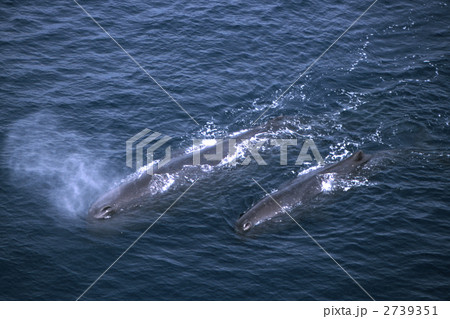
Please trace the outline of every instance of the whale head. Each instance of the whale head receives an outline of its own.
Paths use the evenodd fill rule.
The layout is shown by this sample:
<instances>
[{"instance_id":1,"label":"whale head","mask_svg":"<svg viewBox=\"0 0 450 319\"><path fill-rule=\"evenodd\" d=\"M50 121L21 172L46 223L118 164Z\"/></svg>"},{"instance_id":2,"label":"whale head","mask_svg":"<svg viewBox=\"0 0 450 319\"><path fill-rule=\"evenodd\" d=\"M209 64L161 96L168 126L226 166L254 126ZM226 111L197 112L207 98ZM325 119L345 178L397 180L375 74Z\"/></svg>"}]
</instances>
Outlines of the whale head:
<instances>
[{"instance_id":1,"label":"whale head","mask_svg":"<svg viewBox=\"0 0 450 319\"><path fill-rule=\"evenodd\" d=\"M267 197L251 208L246 212L242 214L235 224L235 229L238 234L245 235L249 234L254 232L256 228L260 228L257 226L267 221L272 219L281 213L282 209L278 205L271 197Z\"/></svg>"},{"instance_id":2,"label":"whale head","mask_svg":"<svg viewBox=\"0 0 450 319\"><path fill-rule=\"evenodd\" d=\"M91 206L88 212L88 217L95 220L109 219L118 214L125 212L134 207L138 206L139 200L148 193L148 188L147 186L150 178L150 175L145 174L143 177L123 183L107 192L95 201Z\"/></svg>"},{"instance_id":3,"label":"whale head","mask_svg":"<svg viewBox=\"0 0 450 319\"><path fill-rule=\"evenodd\" d=\"M235 226L235 230L237 234L242 235L246 235L250 234L256 225L255 221L250 218L241 218L236 222Z\"/></svg>"},{"instance_id":4,"label":"whale head","mask_svg":"<svg viewBox=\"0 0 450 319\"><path fill-rule=\"evenodd\" d=\"M286 216L280 215L280 211L278 208L277 213L273 214L269 210L261 209L255 209L253 208L241 215L235 225L235 230L239 235L252 237L258 235L262 233L268 228L263 225L272 227L282 220ZM271 198L270 200L272 203L273 201ZM269 204L270 207L270 201Z\"/></svg>"}]
</instances>

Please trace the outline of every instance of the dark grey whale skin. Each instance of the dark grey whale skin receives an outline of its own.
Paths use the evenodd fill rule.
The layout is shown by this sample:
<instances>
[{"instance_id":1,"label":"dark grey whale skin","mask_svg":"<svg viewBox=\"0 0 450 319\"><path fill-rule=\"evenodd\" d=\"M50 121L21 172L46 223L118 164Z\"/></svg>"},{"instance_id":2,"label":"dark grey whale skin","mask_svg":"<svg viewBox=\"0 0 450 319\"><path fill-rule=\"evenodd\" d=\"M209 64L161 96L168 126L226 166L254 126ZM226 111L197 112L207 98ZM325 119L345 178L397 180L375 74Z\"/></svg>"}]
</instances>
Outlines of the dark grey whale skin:
<instances>
[{"instance_id":1,"label":"dark grey whale skin","mask_svg":"<svg viewBox=\"0 0 450 319\"><path fill-rule=\"evenodd\" d=\"M306 175L297 178L284 187L269 196L265 197L252 207L239 218L235 226L236 232L243 235L251 232L254 227L284 213L286 212L280 207L294 207L302 203L306 203L318 195L323 192L322 187L322 175L330 173L335 173L337 178L342 177L356 173L360 169L373 157L360 151L358 151L349 157L337 163L330 165Z\"/></svg>"},{"instance_id":2,"label":"dark grey whale skin","mask_svg":"<svg viewBox=\"0 0 450 319\"><path fill-rule=\"evenodd\" d=\"M119 213L125 213L130 209L139 205L150 197L150 191L149 186L154 176L149 174L143 173L139 177L123 183L107 192L94 202L91 206L88 212L88 219L108 219ZM238 145L243 140L250 139L255 136L262 133L274 132L287 124L284 118L281 116L268 121L265 125L249 129L233 137ZM189 153L173 158L166 164L160 168L154 168L153 174L163 174L167 173L171 174L179 172L187 165L193 165L193 154ZM204 154L216 154L216 145L203 148L200 152L200 165L205 164L216 166L222 161L206 160ZM229 153L229 139L223 139L223 157L225 158Z\"/></svg>"}]
</instances>

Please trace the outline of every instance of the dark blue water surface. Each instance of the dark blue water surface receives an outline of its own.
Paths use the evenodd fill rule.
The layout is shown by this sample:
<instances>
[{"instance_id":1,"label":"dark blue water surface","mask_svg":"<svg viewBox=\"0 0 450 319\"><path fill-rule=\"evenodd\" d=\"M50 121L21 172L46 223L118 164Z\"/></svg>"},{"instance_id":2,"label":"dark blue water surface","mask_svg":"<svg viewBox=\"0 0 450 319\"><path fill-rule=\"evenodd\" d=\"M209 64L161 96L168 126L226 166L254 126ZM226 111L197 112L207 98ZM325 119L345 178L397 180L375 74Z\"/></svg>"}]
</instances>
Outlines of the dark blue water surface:
<instances>
[{"instance_id":1,"label":"dark blue water surface","mask_svg":"<svg viewBox=\"0 0 450 319\"><path fill-rule=\"evenodd\" d=\"M299 223L377 300L448 300L450 296L450 154L450 105L448 101L450 86L450 6L447 1L378 1L278 102L274 100L370 5L371 1L115 1L78 1L200 124L196 125L73 1L54 1L2 1L0 5L0 104L2 113L0 119L0 298L6 300L75 300L187 187L175 187L143 206L137 216L95 223L86 220L88 207L96 198L134 171L125 165L125 141L146 127L172 137L172 150L185 151L196 137L222 137L249 127L266 107L270 107L259 123L283 114L297 124L297 133L304 138L313 138L326 163L335 162L360 148L369 154L384 151L389 160L351 188L326 194L298 216ZM297 225L288 221L252 238L237 236L233 226L240 215L265 195L252 178L272 192L312 165L279 167L275 150L265 149L271 165L262 167L255 165L218 168L205 175L83 296L83 300L292 300L371 299Z\"/></svg>"}]
</instances>

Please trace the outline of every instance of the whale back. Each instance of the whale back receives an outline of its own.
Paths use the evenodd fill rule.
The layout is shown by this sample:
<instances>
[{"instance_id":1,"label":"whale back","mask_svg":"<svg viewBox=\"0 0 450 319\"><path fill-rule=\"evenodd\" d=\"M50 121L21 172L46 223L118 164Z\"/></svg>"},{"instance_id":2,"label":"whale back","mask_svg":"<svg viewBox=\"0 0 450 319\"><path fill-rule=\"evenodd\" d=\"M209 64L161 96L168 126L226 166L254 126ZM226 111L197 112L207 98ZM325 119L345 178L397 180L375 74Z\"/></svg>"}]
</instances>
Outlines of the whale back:
<instances>
[{"instance_id":1,"label":"whale back","mask_svg":"<svg viewBox=\"0 0 450 319\"><path fill-rule=\"evenodd\" d=\"M236 224L236 231L241 234L246 233L256 226L279 215L285 213L284 208L294 207L300 204L306 203L318 195L323 192L321 175L330 174L336 175L343 177L354 174L360 170L373 156L366 154L361 151L357 151L349 157L339 162L314 171L306 175L298 177L285 186L280 188L277 192L267 196L257 203L239 218Z\"/></svg>"},{"instance_id":2,"label":"whale back","mask_svg":"<svg viewBox=\"0 0 450 319\"><path fill-rule=\"evenodd\" d=\"M363 151L359 150L353 154L349 157L337 163L331 165L325 168L322 173L335 173L344 175L345 174L350 174L356 171L365 165L372 157L372 156L364 153Z\"/></svg>"}]
</instances>

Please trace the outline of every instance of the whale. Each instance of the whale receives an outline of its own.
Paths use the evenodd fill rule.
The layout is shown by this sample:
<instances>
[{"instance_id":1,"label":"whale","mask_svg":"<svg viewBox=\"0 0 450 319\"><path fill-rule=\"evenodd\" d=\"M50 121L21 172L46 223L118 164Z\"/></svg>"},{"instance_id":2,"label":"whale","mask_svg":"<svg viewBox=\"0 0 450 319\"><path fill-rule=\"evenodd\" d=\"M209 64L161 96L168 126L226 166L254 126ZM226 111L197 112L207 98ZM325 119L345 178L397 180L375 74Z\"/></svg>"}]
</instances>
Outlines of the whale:
<instances>
[{"instance_id":1,"label":"whale","mask_svg":"<svg viewBox=\"0 0 450 319\"><path fill-rule=\"evenodd\" d=\"M88 219L93 220L102 220L109 219L116 215L125 213L139 206L145 201L151 199L154 194L152 191L152 183L158 182L157 179L166 176L179 179L182 184L183 181L193 179L198 172L194 170L184 170L185 167L202 167L202 165L208 165L214 167L220 165L227 156L234 156L238 145L243 142L259 136L259 134L272 133L286 126L290 125L282 115L269 121L264 125L241 131L227 139L220 140L222 147L223 153L220 158L214 158L217 151L216 145L207 146L199 150L198 163L193 166L193 153L184 153L169 160L165 165L160 167L154 164L152 170L153 174L148 174L144 171L139 174L134 174L118 185L100 196L90 207L88 211Z\"/></svg>"},{"instance_id":2,"label":"whale","mask_svg":"<svg viewBox=\"0 0 450 319\"><path fill-rule=\"evenodd\" d=\"M327 181L343 179L355 175L372 159L372 155L366 154L359 150L347 158L339 162L322 167L304 175L301 175L283 186L277 191L265 197L240 216L235 225L235 229L237 233L243 235L251 233L256 228L260 225L272 219L289 215L288 211L300 205L308 203L326 190Z\"/></svg>"}]
</instances>

